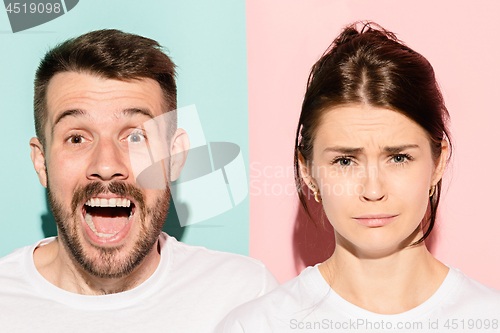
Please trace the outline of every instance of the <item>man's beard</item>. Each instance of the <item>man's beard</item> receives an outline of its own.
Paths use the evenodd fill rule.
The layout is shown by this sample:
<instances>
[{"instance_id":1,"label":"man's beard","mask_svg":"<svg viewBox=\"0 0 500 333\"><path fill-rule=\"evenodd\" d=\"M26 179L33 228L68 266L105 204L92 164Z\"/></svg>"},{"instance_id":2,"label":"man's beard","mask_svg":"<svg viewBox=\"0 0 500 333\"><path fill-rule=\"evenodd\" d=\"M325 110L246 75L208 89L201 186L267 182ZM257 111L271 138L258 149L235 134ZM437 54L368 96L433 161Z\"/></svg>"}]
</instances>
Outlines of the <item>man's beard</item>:
<instances>
[{"instance_id":1,"label":"man's beard","mask_svg":"<svg viewBox=\"0 0 500 333\"><path fill-rule=\"evenodd\" d=\"M168 188L162 192L160 196L150 208L146 206L143 193L135 186L121 182L114 181L105 186L102 182L93 182L85 186L77 188L73 195L71 212L66 211L53 195L48 184L47 189L48 202L58 227L58 235L63 245L69 252L77 263L87 272L99 278L120 278L129 275L143 260L151 251L157 240L167 216L170 198L170 192ZM78 208L87 199L106 193L112 193L121 196L129 196L135 198L136 209L133 223L139 225L139 235L131 251L122 259L118 255L123 246L109 247L101 247L89 244L98 254L92 255L85 251L79 238L78 230L81 226L81 213ZM146 225L149 219L149 226Z\"/></svg>"}]
</instances>

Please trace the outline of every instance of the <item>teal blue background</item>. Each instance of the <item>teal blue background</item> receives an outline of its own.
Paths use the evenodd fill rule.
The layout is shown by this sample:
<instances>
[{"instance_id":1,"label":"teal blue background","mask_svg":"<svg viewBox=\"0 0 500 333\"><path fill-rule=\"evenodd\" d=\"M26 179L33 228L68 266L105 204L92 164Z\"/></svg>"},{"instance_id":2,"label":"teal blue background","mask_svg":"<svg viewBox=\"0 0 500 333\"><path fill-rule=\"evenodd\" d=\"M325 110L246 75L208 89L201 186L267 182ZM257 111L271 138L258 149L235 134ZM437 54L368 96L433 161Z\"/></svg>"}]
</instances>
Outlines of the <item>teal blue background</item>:
<instances>
[{"instance_id":1,"label":"teal blue background","mask_svg":"<svg viewBox=\"0 0 500 333\"><path fill-rule=\"evenodd\" d=\"M34 76L39 60L49 48L67 39L96 29L113 28L137 34L157 40L166 50L178 67L178 107L195 104L207 141L225 141L237 143L241 148L246 165L248 165L248 122L245 9L244 0L221 0L115 1L80 0L77 6L63 16L39 26L19 33L12 34L5 10L0 9L0 121L0 213L0 257L19 247L31 244L44 237L42 229L42 216L49 214L45 198L45 189L41 186L35 173L30 158L29 139L34 136L34 126L32 105ZM248 255L249 223L249 204L248 197L240 205L218 216L185 228L181 240L186 243L200 245L215 249Z\"/></svg>"}]
</instances>

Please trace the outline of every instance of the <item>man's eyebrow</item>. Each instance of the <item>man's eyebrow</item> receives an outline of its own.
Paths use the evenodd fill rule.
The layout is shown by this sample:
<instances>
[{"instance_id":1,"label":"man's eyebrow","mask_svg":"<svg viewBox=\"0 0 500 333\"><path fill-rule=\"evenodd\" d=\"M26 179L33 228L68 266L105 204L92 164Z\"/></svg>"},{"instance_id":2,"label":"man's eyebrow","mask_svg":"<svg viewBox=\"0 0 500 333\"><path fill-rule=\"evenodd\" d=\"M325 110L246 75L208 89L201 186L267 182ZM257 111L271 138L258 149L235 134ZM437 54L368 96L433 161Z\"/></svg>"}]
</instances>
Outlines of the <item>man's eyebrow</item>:
<instances>
[{"instance_id":1,"label":"man's eyebrow","mask_svg":"<svg viewBox=\"0 0 500 333\"><path fill-rule=\"evenodd\" d=\"M53 128L54 127L59 123L62 119L68 116L75 116L73 117L80 116L84 116L88 114L84 111L79 109L72 109L63 112L58 116L54 122Z\"/></svg>"},{"instance_id":2,"label":"man's eyebrow","mask_svg":"<svg viewBox=\"0 0 500 333\"><path fill-rule=\"evenodd\" d=\"M141 114L146 116L149 118L153 119L154 117L152 113L149 109L143 108L128 108L121 111L122 115L128 116L130 117L137 114ZM79 116L84 116L88 115L88 113L80 109L72 109L63 112L57 117L55 121L53 126L57 125L63 118L70 116L78 117Z\"/></svg>"},{"instance_id":3,"label":"man's eyebrow","mask_svg":"<svg viewBox=\"0 0 500 333\"><path fill-rule=\"evenodd\" d=\"M418 148L420 147L416 144L405 144L407 145L403 145L391 147L384 147L384 151L390 154L397 154L407 149L414 148Z\"/></svg>"},{"instance_id":4,"label":"man's eyebrow","mask_svg":"<svg viewBox=\"0 0 500 333\"><path fill-rule=\"evenodd\" d=\"M126 108L128 109L124 109L122 113L127 116L133 116L139 114L145 115L146 116L152 119L154 119L153 113L148 109L146 108Z\"/></svg>"},{"instance_id":5,"label":"man's eyebrow","mask_svg":"<svg viewBox=\"0 0 500 333\"><path fill-rule=\"evenodd\" d=\"M357 148L351 147L345 147L339 146L335 146L333 147L329 147L324 150L324 152L338 152L344 154L358 154L364 151L364 148L356 147Z\"/></svg>"}]
</instances>

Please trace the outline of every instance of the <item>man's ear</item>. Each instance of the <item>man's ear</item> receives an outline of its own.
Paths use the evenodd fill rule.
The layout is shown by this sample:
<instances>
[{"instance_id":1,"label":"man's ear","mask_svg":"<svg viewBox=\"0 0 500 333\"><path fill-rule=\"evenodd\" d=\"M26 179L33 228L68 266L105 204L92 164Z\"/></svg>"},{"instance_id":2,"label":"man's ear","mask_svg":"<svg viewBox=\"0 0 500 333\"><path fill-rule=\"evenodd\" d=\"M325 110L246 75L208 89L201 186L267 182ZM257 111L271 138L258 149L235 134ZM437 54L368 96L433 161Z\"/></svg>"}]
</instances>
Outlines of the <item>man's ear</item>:
<instances>
[{"instance_id":1,"label":"man's ear","mask_svg":"<svg viewBox=\"0 0 500 333\"><path fill-rule=\"evenodd\" d=\"M174 181L178 178L183 167L186 161L188 153L190 146L189 138L185 130L178 128L171 138L170 153L171 153L170 164L170 181Z\"/></svg>"},{"instance_id":2,"label":"man's ear","mask_svg":"<svg viewBox=\"0 0 500 333\"><path fill-rule=\"evenodd\" d=\"M45 159L43 147L38 138L34 137L30 139L31 155L31 159L33 163L35 170L37 173L40 183L45 187L47 187L47 172L45 163Z\"/></svg>"},{"instance_id":3,"label":"man's ear","mask_svg":"<svg viewBox=\"0 0 500 333\"><path fill-rule=\"evenodd\" d=\"M446 168L448 158L449 150L449 145L447 141L446 140L442 140L441 145L441 154L435 169L431 185L436 185L442 177Z\"/></svg>"}]
</instances>

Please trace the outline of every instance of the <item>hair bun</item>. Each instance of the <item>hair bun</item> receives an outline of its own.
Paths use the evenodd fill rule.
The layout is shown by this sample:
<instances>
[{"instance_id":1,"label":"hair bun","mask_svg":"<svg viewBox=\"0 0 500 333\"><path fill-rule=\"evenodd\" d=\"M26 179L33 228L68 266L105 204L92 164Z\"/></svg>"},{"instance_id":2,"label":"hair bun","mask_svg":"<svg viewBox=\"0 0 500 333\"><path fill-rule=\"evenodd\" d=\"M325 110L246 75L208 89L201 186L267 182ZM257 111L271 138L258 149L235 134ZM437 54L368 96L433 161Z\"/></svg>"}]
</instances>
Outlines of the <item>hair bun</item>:
<instances>
[{"instance_id":1,"label":"hair bun","mask_svg":"<svg viewBox=\"0 0 500 333\"><path fill-rule=\"evenodd\" d=\"M334 40L334 44L338 46L349 42L356 37L360 35L360 33L356 30L355 25L356 24L354 24L345 28L339 36Z\"/></svg>"},{"instance_id":2,"label":"hair bun","mask_svg":"<svg viewBox=\"0 0 500 333\"><path fill-rule=\"evenodd\" d=\"M358 37L363 35L368 34L374 37L376 36L382 40L390 40L395 41L403 45L405 44L398 39L394 33L385 29L377 23L369 21L357 21L345 27L339 36L334 40L333 45L338 46L350 42L354 39Z\"/></svg>"}]
</instances>

